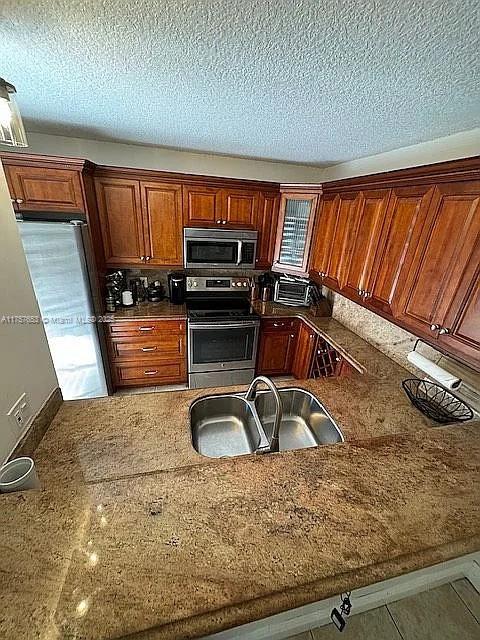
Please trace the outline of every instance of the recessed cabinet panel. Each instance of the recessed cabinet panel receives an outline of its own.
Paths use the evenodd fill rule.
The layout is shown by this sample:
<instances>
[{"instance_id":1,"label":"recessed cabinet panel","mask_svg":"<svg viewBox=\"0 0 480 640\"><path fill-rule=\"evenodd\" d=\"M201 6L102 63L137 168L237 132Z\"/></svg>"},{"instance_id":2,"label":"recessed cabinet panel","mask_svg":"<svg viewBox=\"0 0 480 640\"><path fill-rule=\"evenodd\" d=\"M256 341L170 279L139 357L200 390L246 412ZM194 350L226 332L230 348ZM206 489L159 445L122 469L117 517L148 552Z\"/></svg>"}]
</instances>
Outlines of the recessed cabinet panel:
<instances>
[{"instance_id":1,"label":"recessed cabinet panel","mask_svg":"<svg viewBox=\"0 0 480 640\"><path fill-rule=\"evenodd\" d=\"M259 192L242 190L224 190L224 205L222 208L224 212L223 218L230 227L240 228L255 229L259 199Z\"/></svg>"},{"instance_id":2,"label":"recessed cabinet panel","mask_svg":"<svg viewBox=\"0 0 480 640\"><path fill-rule=\"evenodd\" d=\"M309 379L316 345L317 335L307 324L301 322L299 327L297 340L292 368L292 372L295 378L300 379Z\"/></svg>"},{"instance_id":3,"label":"recessed cabinet panel","mask_svg":"<svg viewBox=\"0 0 480 640\"><path fill-rule=\"evenodd\" d=\"M348 254L348 261L346 265L345 285L345 291L352 296L366 297L368 293L367 286L373 265L375 253L378 243L390 192L385 190L360 192L356 214L356 223L352 238L351 250L346 243L345 249Z\"/></svg>"},{"instance_id":4,"label":"recessed cabinet panel","mask_svg":"<svg viewBox=\"0 0 480 640\"><path fill-rule=\"evenodd\" d=\"M271 267L273 262L276 235L278 222L279 204L279 198L277 194L261 193L257 218L257 228L258 232L257 249L256 268L261 269L266 269Z\"/></svg>"},{"instance_id":5,"label":"recessed cabinet panel","mask_svg":"<svg viewBox=\"0 0 480 640\"><path fill-rule=\"evenodd\" d=\"M392 190L380 238L377 247L373 272L367 287L369 294L367 301L368 305L388 314L392 314L396 292L401 290L409 269L415 246L431 199L433 187L405 187Z\"/></svg>"},{"instance_id":6,"label":"recessed cabinet panel","mask_svg":"<svg viewBox=\"0 0 480 640\"><path fill-rule=\"evenodd\" d=\"M141 258L145 255L140 190L140 185L138 181L119 178L101 178L95 178L95 185L105 253L106 266L145 264Z\"/></svg>"},{"instance_id":7,"label":"recessed cabinet panel","mask_svg":"<svg viewBox=\"0 0 480 640\"><path fill-rule=\"evenodd\" d=\"M358 200L358 193L343 193L338 195L337 219L328 267L327 274L324 278L323 281L326 286L338 291L342 289L344 284L345 268L349 260L349 253L353 245L355 234L356 215Z\"/></svg>"},{"instance_id":8,"label":"recessed cabinet panel","mask_svg":"<svg viewBox=\"0 0 480 640\"><path fill-rule=\"evenodd\" d=\"M312 245L312 258L310 266L311 276L317 279L322 278L327 274L331 255L333 248L337 217L339 197L333 194L323 196L320 211L316 225Z\"/></svg>"},{"instance_id":9,"label":"recessed cabinet panel","mask_svg":"<svg viewBox=\"0 0 480 640\"><path fill-rule=\"evenodd\" d=\"M222 212L221 192L219 189L208 187L194 186L183 186L184 226L191 226L206 227L218 225L223 217Z\"/></svg>"},{"instance_id":10,"label":"recessed cabinet panel","mask_svg":"<svg viewBox=\"0 0 480 640\"><path fill-rule=\"evenodd\" d=\"M142 205L144 220L146 261L149 266L181 266L183 262L182 241L183 226L182 219L182 191L180 185L165 183L151 183L141 182L142 200Z\"/></svg>"},{"instance_id":11,"label":"recessed cabinet panel","mask_svg":"<svg viewBox=\"0 0 480 640\"><path fill-rule=\"evenodd\" d=\"M78 171L48 168L5 165L5 171L12 198L16 200L15 209L22 211L50 211L85 212L81 183L81 175Z\"/></svg>"},{"instance_id":12,"label":"recessed cabinet panel","mask_svg":"<svg viewBox=\"0 0 480 640\"><path fill-rule=\"evenodd\" d=\"M414 261L402 298L398 317L409 324L414 329L425 333L432 338L436 337L436 329L431 327L444 327L446 315L463 279L465 266L469 261L478 241L480 230L480 182L440 185L436 187Z\"/></svg>"}]
</instances>

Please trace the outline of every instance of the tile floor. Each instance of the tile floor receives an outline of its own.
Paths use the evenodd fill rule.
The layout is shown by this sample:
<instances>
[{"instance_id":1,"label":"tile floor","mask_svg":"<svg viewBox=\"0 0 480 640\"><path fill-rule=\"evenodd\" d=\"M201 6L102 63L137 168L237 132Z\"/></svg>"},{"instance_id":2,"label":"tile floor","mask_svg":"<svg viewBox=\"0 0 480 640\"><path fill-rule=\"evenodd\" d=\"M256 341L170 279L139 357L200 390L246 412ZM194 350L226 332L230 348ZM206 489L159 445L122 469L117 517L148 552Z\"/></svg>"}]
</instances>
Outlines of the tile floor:
<instances>
[{"instance_id":1,"label":"tile floor","mask_svg":"<svg viewBox=\"0 0 480 640\"><path fill-rule=\"evenodd\" d=\"M344 631L340 634L332 624L311 630L288 638L288 640L415 640L480 640L480 595L467 579L462 579L426 592L421 593L357 615L351 616Z\"/></svg>"}]
</instances>

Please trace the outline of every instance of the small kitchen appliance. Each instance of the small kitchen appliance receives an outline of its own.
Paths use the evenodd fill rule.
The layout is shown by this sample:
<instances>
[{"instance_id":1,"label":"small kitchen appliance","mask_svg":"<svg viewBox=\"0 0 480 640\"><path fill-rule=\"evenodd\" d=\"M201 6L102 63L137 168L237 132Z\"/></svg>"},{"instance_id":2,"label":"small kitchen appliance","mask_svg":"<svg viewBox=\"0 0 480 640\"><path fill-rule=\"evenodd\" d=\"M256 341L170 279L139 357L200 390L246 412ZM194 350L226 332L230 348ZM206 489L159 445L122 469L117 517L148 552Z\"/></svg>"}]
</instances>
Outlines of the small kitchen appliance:
<instances>
[{"instance_id":1,"label":"small kitchen appliance","mask_svg":"<svg viewBox=\"0 0 480 640\"><path fill-rule=\"evenodd\" d=\"M257 231L212 229L184 228L184 267L192 269L226 269L230 268L255 269L257 239Z\"/></svg>"},{"instance_id":2,"label":"small kitchen appliance","mask_svg":"<svg viewBox=\"0 0 480 640\"><path fill-rule=\"evenodd\" d=\"M168 275L168 282L170 302L173 304L180 305L184 304L185 300L185 296L186 278L185 274L180 272L174 272Z\"/></svg>"},{"instance_id":3,"label":"small kitchen appliance","mask_svg":"<svg viewBox=\"0 0 480 640\"><path fill-rule=\"evenodd\" d=\"M282 275L276 279L274 291L274 301L285 305L294 306L309 306L310 302L311 285L309 280L302 278L285 275Z\"/></svg>"},{"instance_id":4,"label":"small kitchen appliance","mask_svg":"<svg viewBox=\"0 0 480 640\"><path fill-rule=\"evenodd\" d=\"M188 324L188 370L189 388L196 388L247 384L254 379L260 321L258 314L252 309L248 298L250 293L249 279L244 277L220 276L222 277L187 277L186 286L186 300Z\"/></svg>"}]
</instances>

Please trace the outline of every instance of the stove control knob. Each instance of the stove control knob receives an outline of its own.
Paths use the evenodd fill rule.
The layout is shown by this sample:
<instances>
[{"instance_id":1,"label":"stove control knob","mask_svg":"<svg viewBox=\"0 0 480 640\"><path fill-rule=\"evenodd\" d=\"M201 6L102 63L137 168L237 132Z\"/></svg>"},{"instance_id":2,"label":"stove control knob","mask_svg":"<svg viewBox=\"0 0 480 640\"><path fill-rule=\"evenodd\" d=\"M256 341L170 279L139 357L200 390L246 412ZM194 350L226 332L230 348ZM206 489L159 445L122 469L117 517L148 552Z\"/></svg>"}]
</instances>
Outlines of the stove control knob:
<instances>
[{"instance_id":1,"label":"stove control knob","mask_svg":"<svg viewBox=\"0 0 480 640\"><path fill-rule=\"evenodd\" d=\"M234 287L236 286L236 283L232 281L231 286Z\"/></svg>"},{"instance_id":2,"label":"stove control knob","mask_svg":"<svg viewBox=\"0 0 480 640\"><path fill-rule=\"evenodd\" d=\"M243 286L246 287L247 287L247 282L245 282L247 281L243 282Z\"/></svg>"}]
</instances>

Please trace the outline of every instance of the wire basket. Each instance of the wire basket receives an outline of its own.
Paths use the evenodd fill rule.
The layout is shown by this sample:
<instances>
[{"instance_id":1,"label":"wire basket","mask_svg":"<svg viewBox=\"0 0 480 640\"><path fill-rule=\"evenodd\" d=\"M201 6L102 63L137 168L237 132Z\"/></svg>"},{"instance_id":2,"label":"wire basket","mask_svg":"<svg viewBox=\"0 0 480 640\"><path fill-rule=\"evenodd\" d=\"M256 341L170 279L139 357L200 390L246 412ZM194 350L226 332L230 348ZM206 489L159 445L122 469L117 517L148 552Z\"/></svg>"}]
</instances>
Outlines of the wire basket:
<instances>
[{"instance_id":1,"label":"wire basket","mask_svg":"<svg viewBox=\"0 0 480 640\"><path fill-rule=\"evenodd\" d=\"M439 384L416 378L403 380L402 385L412 404L428 417L439 423L445 424L455 422L461 422L469 420L473 418L473 411L468 405Z\"/></svg>"}]
</instances>

